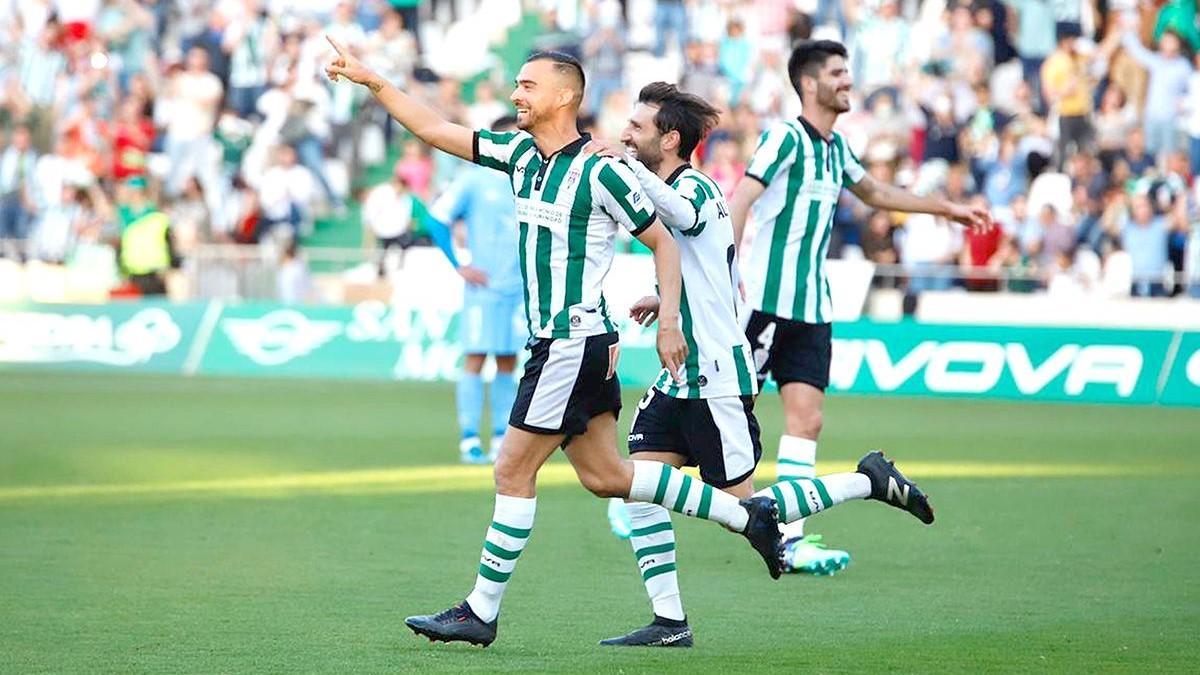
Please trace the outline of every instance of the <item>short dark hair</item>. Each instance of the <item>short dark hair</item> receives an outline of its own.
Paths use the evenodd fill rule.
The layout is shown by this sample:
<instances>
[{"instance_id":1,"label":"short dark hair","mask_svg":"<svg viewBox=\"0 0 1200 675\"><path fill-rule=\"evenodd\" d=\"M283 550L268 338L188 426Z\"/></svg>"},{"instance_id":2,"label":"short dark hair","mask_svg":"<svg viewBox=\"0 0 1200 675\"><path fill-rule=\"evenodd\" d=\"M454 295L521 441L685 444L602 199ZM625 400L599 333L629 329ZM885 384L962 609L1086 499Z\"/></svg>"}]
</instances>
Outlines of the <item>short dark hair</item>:
<instances>
[{"instance_id":1,"label":"short dark hair","mask_svg":"<svg viewBox=\"0 0 1200 675\"><path fill-rule=\"evenodd\" d=\"M586 86L586 79L583 68L578 59L564 52L553 50L540 50L534 52L526 59L525 63L544 60L551 61L554 65L555 71L572 79L577 79L578 90L581 100Z\"/></svg>"},{"instance_id":2,"label":"short dark hair","mask_svg":"<svg viewBox=\"0 0 1200 675\"><path fill-rule=\"evenodd\" d=\"M517 119L515 115L507 114L493 121L490 127L490 131L501 131L514 128L517 124Z\"/></svg>"},{"instance_id":3,"label":"short dark hair","mask_svg":"<svg viewBox=\"0 0 1200 675\"><path fill-rule=\"evenodd\" d=\"M680 136L680 143L677 153L681 159L688 160L700 141L719 123L720 111L699 96L679 90L676 85L660 81L649 84L641 89L638 99L639 103L658 106L654 121L655 125L661 134L676 130Z\"/></svg>"},{"instance_id":4,"label":"short dark hair","mask_svg":"<svg viewBox=\"0 0 1200 675\"><path fill-rule=\"evenodd\" d=\"M817 77L820 70L829 58L836 56L847 58L848 54L846 48L842 43L831 40L801 40L795 44L788 62L788 75L796 94L801 95L801 89L800 80L802 75Z\"/></svg>"}]
</instances>

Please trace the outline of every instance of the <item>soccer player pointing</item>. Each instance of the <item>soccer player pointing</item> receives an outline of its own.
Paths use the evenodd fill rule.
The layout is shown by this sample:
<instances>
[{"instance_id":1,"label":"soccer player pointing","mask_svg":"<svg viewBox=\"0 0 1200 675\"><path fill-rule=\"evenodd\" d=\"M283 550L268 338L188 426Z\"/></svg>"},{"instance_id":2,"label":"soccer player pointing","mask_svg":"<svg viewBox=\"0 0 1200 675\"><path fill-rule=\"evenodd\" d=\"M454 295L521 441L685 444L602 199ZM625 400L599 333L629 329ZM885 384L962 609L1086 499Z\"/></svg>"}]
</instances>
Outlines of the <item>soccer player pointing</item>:
<instances>
[{"instance_id":1,"label":"soccer player pointing","mask_svg":"<svg viewBox=\"0 0 1200 675\"><path fill-rule=\"evenodd\" d=\"M677 379L688 351L680 326L679 306L680 282L679 252L629 168L616 160L580 153L588 139L578 133L576 123L584 89L584 73L573 57L553 52L536 53L522 66L511 98L516 107L518 132L473 131L445 120L389 84L353 57L342 45L330 39L338 55L325 70L332 79L341 76L368 87L390 114L427 144L507 174L515 195L526 317L531 333L528 358L494 473L497 491L493 521L488 529L475 586L465 602L435 615L410 617L405 623L416 632L436 640L490 644L495 638L501 598L534 523L537 470L561 445L585 487L600 497L625 497L659 504L686 515L712 520L746 537L777 578L781 551L775 503L764 497L740 500L661 462L621 459L616 448L616 418L621 402L616 370L618 339L601 288L612 261L617 227L626 228L653 251L661 297L658 351L664 366Z\"/></svg>"},{"instance_id":2,"label":"soccer player pointing","mask_svg":"<svg viewBox=\"0 0 1200 675\"><path fill-rule=\"evenodd\" d=\"M746 329L761 387L769 373L778 385L785 411L785 430L778 447L778 480L813 478L818 436L821 430L824 394L829 378L831 350L831 299L825 264L834 214L842 187L847 187L866 204L877 209L935 214L981 231L992 227L987 211L932 197L925 197L879 182L867 174L842 136L833 130L837 117L850 109L849 96L853 82L847 66L845 47L836 41L801 41L794 49L788 63L789 77L802 102L802 116L775 124L765 132L731 201L735 241L740 243L748 219L758 227L744 270L751 312ZM802 519L785 527L787 571L829 574L845 566L850 558L845 552L829 550L802 535Z\"/></svg>"}]
</instances>

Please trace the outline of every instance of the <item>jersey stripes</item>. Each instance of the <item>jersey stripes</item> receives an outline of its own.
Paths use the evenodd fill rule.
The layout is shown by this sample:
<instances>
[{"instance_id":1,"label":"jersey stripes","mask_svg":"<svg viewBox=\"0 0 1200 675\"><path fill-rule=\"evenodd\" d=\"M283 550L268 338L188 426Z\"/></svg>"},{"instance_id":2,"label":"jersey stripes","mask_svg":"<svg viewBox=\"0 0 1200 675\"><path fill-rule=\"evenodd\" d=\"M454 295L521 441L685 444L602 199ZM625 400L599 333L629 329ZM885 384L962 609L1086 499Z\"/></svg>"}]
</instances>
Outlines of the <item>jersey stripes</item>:
<instances>
[{"instance_id":1,"label":"jersey stripes","mask_svg":"<svg viewBox=\"0 0 1200 675\"><path fill-rule=\"evenodd\" d=\"M655 212L629 168L616 160L579 153L590 138L586 135L547 157L540 153L531 135L522 131L499 133L479 129L474 136L474 162L508 174L516 197L520 264L524 286L525 313L531 336L539 338L570 338L585 337L615 331L602 292L603 281L612 263L617 225L638 235L654 222Z\"/></svg>"},{"instance_id":2,"label":"jersey stripes","mask_svg":"<svg viewBox=\"0 0 1200 675\"><path fill-rule=\"evenodd\" d=\"M706 175L685 164L668 182L674 190L689 201L696 210L696 221L689 227L669 227L681 252L682 288L680 303L681 327L689 350L683 370L687 381L681 384L673 381L664 368L654 387L670 397L694 399L754 395L757 391L757 382L750 372L750 349L737 315L737 277L735 273L732 228L729 210L719 187Z\"/></svg>"},{"instance_id":3,"label":"jersey stripes","mask_svg":"<svg viewBox=\"0 0 1200 675\"><path fill-rule=\"evenodd\" d=\"M837 131L827 140L804 119L776 123L765 132L747 168L746 175L763 183L766 189L752 207L749 220L756 232L745 267L749 300L754 309L783 318L815 324L831 322L832 305L825 265L837 203L842 187L854 185L864 177L865 169Z\"/></svg>"}]
</instances>

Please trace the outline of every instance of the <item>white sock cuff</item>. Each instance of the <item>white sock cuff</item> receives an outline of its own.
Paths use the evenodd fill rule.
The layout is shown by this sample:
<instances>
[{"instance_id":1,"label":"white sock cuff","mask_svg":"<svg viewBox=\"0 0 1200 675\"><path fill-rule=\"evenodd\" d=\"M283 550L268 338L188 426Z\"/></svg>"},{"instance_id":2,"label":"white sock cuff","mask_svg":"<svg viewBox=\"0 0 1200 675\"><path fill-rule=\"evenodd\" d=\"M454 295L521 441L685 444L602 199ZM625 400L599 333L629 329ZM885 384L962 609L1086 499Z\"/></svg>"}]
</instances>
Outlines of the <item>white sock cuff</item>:
<instances>
[{"instance_id":1,"label":"white sock cuff","mask_svg":"<svg viewBox=\"0 0 1200 675\"><path fill-rule=\"evenodd\" d=\"M653 522L658 522L670 519L670 513L666 508L656 504L645 502L630 502L625 505L631 520L636 522L641 520L645 520Z\"/></svg>"},{"instance_id":2,"label":"white sock cuff","mask_svg":"<svg viewBox=\"0 0 1200 675\"><path fill-rule=\"evenodd\" d=\"M785 435L781 435L778 453L780 458L785 458L793 461L802 462L811 465L815 465L817 441L796 436Z\"/></svg>"},{"instance_id":3,"label":"white sock cuff","mask_svg":"<svg viewBox=\"0 0 1200 675\"><path fill-rule=\"evenodd\" d=\"M633 478L629 497L636 501L650 502L655 494L658 482L662 474L662 464L658 462L642 460L632 460L633 468Z\"/></svg>"},{"instance_id":4,"label":"white sock cuff","mask_svg":"<svg viewBox=\"0 0 1200 675\"><path fill-rule=\"evenodd\" d=\"M779 480L795 478L810 478L815 477L816 441L795 436L782 435L779 444L776 472Z\"/></svg>"},{"instance_id":5,"label":"white sock cuff","mask_svg":"<svg viewBox=\"0 0 1200 675\"><path fill-rule=\"evenodd\" d=\"M866 475L855 472L848 472L823 476L822 481L834 502L839 503L854 499L864 499L870 496L871 492L870 480Z\"/></svg>"},{"instance_id":6,"label":"white sock cuff","mask_svg":"<svg viewBox=\"0 0 1200 675\"><path fill-rule=\"evenodd\" d=\"M536 510L536 497L530 498L525 498L496 494L494 521L512 527L527 529L532 527Z\"/></svg>"}]
</instances>

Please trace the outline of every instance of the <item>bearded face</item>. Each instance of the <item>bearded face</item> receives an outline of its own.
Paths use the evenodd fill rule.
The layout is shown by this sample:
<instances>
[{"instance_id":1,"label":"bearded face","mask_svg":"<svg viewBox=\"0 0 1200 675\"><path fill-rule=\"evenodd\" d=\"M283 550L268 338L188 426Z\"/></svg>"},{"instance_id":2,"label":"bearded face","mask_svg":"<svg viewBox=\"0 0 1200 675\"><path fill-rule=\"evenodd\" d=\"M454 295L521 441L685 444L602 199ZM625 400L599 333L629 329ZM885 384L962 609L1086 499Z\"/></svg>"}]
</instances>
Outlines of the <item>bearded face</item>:
<instances>
[{"instance_id":1,"label":"bearded face","mask_svg":"<svg viewBox=\"0 0 1200 675\"><path fill-rule=\"evenodd\" d=\"M635 109L620 137L621 142L635 154L640 162L653 172L657 171L662 162L662 135L657 128L654 120L659 107L640 102Z\"/></svg>"},{"instance_id":2,"label":"bearded face","mask_svg":"<svg viewBox=\"0 0 1200 675\"><path fill-rule=\"evenodd\" d=\"M822 107L832 110L837 113L845 113L851 109L850 100L850 94L853 84L853 80L844 58L835 55L829 58L821 69L817 79L817 103Z\"/></svg>"}]
</instances>

